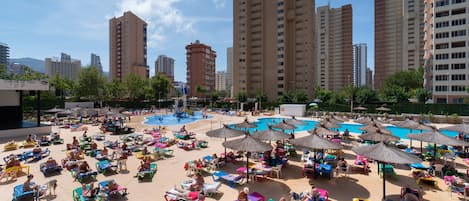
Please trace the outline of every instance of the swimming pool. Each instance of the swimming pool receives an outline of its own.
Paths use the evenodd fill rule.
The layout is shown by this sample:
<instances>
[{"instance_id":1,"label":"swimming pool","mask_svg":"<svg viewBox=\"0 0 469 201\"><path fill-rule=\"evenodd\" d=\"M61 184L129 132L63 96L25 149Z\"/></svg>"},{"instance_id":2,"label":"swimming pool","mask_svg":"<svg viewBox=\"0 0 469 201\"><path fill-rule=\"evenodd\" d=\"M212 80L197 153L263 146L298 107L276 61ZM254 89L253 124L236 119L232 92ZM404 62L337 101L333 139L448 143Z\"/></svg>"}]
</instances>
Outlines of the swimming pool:
<instances>
[{"instance_id":1,"label":"swimming pool","mask_svg":"<svg viewBox=\"0 0 469 201\"><path fill-rule=\"evenodd\" d=\"M152 116L145 118L144 124L151 125L179 125L191 123L196 121L199 120L203 119L202 114L202 112L194 112L193 116L188 115L187 117L183 118L178 118L174 113L165 115L158 115ZM212 118L212 116L208 116L208 118Z\"/></svg>"},{"instance_id":2,"label":"swimming pool","mask_svg":"<svg viewBox=\"0 0 469 201\"><path fill-rule=\"evenodd\" d=\"M260 131L267 130L268 126L276 124L282 122L283 118L261 118L254 122L258 127L249 129L249 132L252 133L256 131ZM393 126L387 126L386 129L391 131L393 135L400 137L402 139L407 139L406 135L410 133L415 134L421 133L421 130L412 130L404 128ZM346 128L350 132L357 133L363 133L359 128L365 125L362 124L351 124L343 123L338 125L341 127L337 129L341 132L344 132ZM310 130L314 128L318 121L306 120L302 120L307 124L303 125L297 125L297 127L294 131L295 133ZM451 137L455 137L459 133L451 131L443 130L441 132L446 135ZM285 133L291 133L291 130L286 130Z\"/></svg>"}]
</instances>

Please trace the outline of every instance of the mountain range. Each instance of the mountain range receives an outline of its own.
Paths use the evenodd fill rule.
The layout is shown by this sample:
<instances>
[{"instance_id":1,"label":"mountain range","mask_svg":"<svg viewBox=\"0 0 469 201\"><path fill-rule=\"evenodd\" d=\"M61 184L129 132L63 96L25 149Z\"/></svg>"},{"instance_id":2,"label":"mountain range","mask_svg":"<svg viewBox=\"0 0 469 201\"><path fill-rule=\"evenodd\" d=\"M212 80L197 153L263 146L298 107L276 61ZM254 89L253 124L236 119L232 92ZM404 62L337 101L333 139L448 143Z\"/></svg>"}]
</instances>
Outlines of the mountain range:
<instances>
[{"instance_id":1,"label":"mountain range","mask_svg":"<svg viewBox=\"0 0 469 201\"><path fill-rule=\"evenodd\" d=\"M33 69L33 70L41 73L45 73L45 64L44 60L42 60L31 58L10 58L9 61L9 63L17 63L22 64L28 66Z\"/></svg>"}]
</instances>

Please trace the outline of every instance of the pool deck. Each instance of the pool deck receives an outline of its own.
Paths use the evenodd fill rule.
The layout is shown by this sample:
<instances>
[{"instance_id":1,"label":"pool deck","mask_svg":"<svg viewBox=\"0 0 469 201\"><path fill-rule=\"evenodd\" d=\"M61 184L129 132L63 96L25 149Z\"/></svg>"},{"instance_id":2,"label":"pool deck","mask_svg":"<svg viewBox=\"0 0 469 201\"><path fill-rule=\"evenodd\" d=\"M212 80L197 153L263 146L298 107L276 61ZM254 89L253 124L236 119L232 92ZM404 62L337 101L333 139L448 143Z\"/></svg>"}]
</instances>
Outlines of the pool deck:
<instances>
[{"instance_id":1,"label":"pool deck","mask_svg":"<svg viewBox=\"0 0 469 201\"><path fill-rule=\"evenodd\" d=\"M245 117L227 116L212 113L213 118L201 120L186 125L187 130L197 133L197 139L209 141L208 148L199 150L185 151L174 146L170 147L175 150L175 157L158 161L158 170L152 182L144 183L138 183L137 179L133 177L136 173L139 162L134 156L130 157L127 163L129 171L110 176L98 175L97 180L114 179L120 184L128 188L129 195L127 195L127 200L145 201L162 200L166 190L179 185L188 178L183 168L185 162L216 153L223 153L222 139L209 138L204 134L209 130L219 128L222 124L242 122ZM289 201L289 195L291 191L298 192L308 190L310 181L318 187L329 191L330 200L348 201L355 197L367 198L373 201L380 200L382 196L382 181L376 173L377 168L376 164L370 164L372 172L368 175L353 173L346 177L340 176L331 180L320 178L315 180L306 178L301 175L302 162L297 159L292 159L283 169L280 179L268 177L263 181L255 182L231 188L223 183L219 190L224 193L205 200L234 200L237 196L237 192L245 186L249 187L252 192L256 191L268 198L278 199L284 195ZM450 195L442 179L437 178L440 187L436 189L427 185L419 186L411 176L408 167L399 165L395 167L397 176L386 181L386 192L389 199L398 200L401 186L421 187L424 192L424 200L460 200L460 196L454 194ZM35 175L34 180L37 184L42 184L52 179L58 179L57 196L49 196L50 200L71 200L72 190L80 186L78 182L74 182L70 174L65 170L59 175L46 178L39 171L39 162L25 164L30 166L31 173ZM3 200L11 200L11 196L13 187L24 182L27 177L23 176L14 181L6 183L4 179L0 184L0 194ZM156 126L142 124L145 116L132 116L131 122L125 123L131 127L135 127L138 133ZM65 157L65 145L53 145L48 147L51 151L51 156L59 161ZM52 130L60 132L66 143L70 143L73 136L81 136L82 132L72 132L68 129L60 129L55 125ZM233 164L231 163L223 167L222 170L234 173L236 168L246 165L244 160ZM353 164L356 155L349 150L345 150L345 157L349 164ZM466 166L459 157L456 161L458 171L466 172ZM0 153L0 159L12 153L16 154L21 153L26 149L21 149L13 151ZM98 127L89 125L89 136L98 132ZM93 158L87 157L86 158L93 170L97 161ZM178 130L181 126L168 126L168 130ZM213 182L209 175L205 174L205 181L209 183ZM120 137L107 135L107 139L115 140ZM305 132L296 134L297 138L308 134ZM102 149L102 142L98 142L98 147ZM260 117L247 117L252 120ZM437 127L447 126L438 123ZM173 136L169 132L167 136ZM0 144L1 149L4 144Z\"/></svg>"}]
</instances>

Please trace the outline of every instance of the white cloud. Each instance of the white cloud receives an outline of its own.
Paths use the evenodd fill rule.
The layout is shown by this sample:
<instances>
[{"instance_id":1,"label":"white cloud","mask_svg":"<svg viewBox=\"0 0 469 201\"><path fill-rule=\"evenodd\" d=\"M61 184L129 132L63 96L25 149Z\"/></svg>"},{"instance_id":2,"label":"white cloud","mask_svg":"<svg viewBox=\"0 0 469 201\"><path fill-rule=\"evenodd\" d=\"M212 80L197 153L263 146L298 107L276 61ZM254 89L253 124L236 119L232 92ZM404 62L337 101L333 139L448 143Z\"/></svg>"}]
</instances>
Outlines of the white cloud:
<instances>
[{"instance_id":1,"label":"white cloud","mask_svg":"<svg viewBox=\"0 0 469 201\"><path fill-rule=\"evenodd\" d=\"M118 10L115 14L115 16L121 16L123 12L130 11L146 21L148 24L149 37L148 46L154 48L161 48L164 44L170 33L184 33L188 32L191 33L195 32L193 28L194 21L184 16L178 8L173 5L181 0L121 0L118 4Z\"/></svg>"},{"instance_id":2,"label":"white cloud","mask_svg":"<svg viewBox=\"0 0 469 201\"><path fill-rule=\"evenodd\" d=\"M226 0L212 0L216 7L217 8L224 8L225 6Z\"/></svg>"}]
</instances>

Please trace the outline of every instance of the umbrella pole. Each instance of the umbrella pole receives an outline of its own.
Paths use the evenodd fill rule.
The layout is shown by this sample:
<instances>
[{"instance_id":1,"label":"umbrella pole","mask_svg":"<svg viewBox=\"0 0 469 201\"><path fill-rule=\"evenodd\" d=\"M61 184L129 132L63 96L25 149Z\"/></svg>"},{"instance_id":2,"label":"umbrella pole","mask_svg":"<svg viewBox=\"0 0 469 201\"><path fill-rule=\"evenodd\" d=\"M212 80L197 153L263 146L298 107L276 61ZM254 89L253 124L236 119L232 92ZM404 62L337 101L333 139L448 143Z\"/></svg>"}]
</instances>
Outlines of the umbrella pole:
<instances>
[{"instance_id":1,"label":"umbrella pole","mask_svg":"<svg viewBox=\"0 0 469 201\"><path fill-rule=\"evenodd\" d=\"M420 152L423 153L423 148L422 141L420 141Z\"/></svg>"},{"instance_id":2,"label":"umbrella pole","mask_svg":"<svg viewBox=\"0 0 469 201\"><path fill-rule=\"evenodd\" d=\"M386 176L385 163L382 163L383 167L382 169L383 173L383 198L382 200L384 201L386 196L385 188L386 184L385 185Z\"/></svg>"},{"instance_id":3,"label":"umbrella pole","mask_svg":"<svg viewBox=\"0 0 469 201\"><path fill-rule=\"evenodd\" d=\"M436 143L434 143L434 154L433 152L434 157L434 161L436 164L436 154L437 150Z\"/></svg>"},{"instance_id":4,"label":"umbrella pole","mask_svg":"<svg viewBox=\"0 0 469 201\"><path fill-rule=\"evenodd\" d=\"M224 147L224 159L226 164L227 160L227 156L226 153L227 155L226 151L226 147ZM226 144L226 136L224 139L224 140Z\"/></svg>"},{"instance_id":5,"label":"umbrella pole","mask_svg":"<svg viewBox=\"0 0 469 201\"><path fill-rule=\"evenodd\" d=\"M410 147L412 150L412 139L410 139ZM412 134L412 129L410 129L410 133Z\"/></svg>"},{"instance_id":6,"label":"umbrella pole","mask_svg":"<svg viewBox=\"0 0 469 201\"><path fill-rule=\"evenodd\" d=\"M249 181L249 152L246 152L246 160L247 158L246 163L246 183L250 182Z\"/></svg>"}]
</instances>

